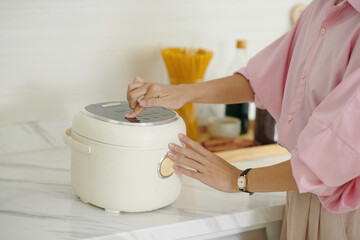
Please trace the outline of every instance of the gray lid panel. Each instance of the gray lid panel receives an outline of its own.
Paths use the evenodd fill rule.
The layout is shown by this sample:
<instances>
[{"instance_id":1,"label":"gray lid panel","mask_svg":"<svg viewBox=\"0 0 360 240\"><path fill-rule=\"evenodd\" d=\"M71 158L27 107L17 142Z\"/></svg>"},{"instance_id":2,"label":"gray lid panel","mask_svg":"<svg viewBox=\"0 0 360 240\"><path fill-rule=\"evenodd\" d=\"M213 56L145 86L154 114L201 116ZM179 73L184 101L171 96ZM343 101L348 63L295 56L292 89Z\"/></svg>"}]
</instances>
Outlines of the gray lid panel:
<instances>
[{"instance_id":1,"label":"gray lid panel","mask_svg":"<svg viewBox=\"0 0 360 240\"><path fill-rule=\"evenodd\" d=\"M93 118L103 121L115 124L123 125L140 126L148 126L165 124L176 120L179 118L178 114L174 111L164 109L160 107L147 108L136 118L129 119L125 117L126 114L131 112L133 110L130 109L127 101L117 101L115 102L106 102L94 104L89 105L83 108L82 112L86 115Z\"/></svg>"}]
</instances>

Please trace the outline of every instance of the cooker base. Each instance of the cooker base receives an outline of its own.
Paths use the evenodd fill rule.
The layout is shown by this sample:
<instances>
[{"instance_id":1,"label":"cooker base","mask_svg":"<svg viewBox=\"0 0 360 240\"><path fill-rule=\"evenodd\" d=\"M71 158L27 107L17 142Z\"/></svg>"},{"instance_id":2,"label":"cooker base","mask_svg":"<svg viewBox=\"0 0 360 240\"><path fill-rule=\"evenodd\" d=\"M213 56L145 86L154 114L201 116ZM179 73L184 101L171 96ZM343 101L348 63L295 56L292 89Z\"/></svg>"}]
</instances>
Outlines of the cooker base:
<instances>
[{"instance_id":1,"label":"cooker base","mask_svg":"<svg viewBox=\"0 0 360 240\"><path fill-rule=\"evenodd\" d=\"M102 208L103 209L107 212L112 213L118 214L121 212L118 210L114 210ZM79 197L80 201L86 204L91 204L92 206L92 204L88 202L89 201L82 199L84 198Z\"/></svg>"},{"instance_id":2,"label":"cooker base","mask_svg":"<svg viewBox=\"0 0 360 240\"><path fill-rule=\"evenodd\" d=\"M121 212L117 210L104 209L105 211L111 213L118 214Z\"/></svg>"},{"instance_id":3,"label":"cooker base","mask_svg":"<svg viewBox=\"0 0 360 240\"><path fill-rule=\"evenodd\" d=\"M90 203L82 198L79 199L84 203L87 204Z\"/></svg>"}]
</instances>

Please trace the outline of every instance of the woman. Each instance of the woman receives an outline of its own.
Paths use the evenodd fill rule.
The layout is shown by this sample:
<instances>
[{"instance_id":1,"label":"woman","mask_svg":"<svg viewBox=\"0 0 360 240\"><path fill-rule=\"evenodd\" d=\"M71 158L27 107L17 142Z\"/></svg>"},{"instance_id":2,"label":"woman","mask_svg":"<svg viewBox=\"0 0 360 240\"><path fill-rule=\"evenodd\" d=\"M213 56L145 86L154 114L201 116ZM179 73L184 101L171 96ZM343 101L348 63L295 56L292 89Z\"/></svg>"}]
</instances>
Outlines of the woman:
<instances>
[{"instance_id":1,"label":"woman","mask_svg":"<svg viewBox=\"0 0 360 240\"><path fill-rule=\"evenodd\" d=\"M360 231L360 87L360 0L315 0L308 6L289 32L281 37L250 60L247 66L232 76L197 84L172 86L146 82L137 77L128 87L128 98L130 106L134 111L127 117L136 117L144 108L158 106L168 109L178 109L186 102L209 103L237 103L254 101L258 107L266 108L277 122L279 137L277 142L291 152L291 159L276 165L243 171L236 168L208 151L195 142L183 135L179 136L180 140L192 149L187 149L170 143L168 156L177 162L193 168L193 170L175 166L176 171L200 181L220 191L229 192L247 191L252 192L288 191L282 234L282 239L359 239ZM144 95L139 104L136 100Z\"/></svg>"}]
</instances>

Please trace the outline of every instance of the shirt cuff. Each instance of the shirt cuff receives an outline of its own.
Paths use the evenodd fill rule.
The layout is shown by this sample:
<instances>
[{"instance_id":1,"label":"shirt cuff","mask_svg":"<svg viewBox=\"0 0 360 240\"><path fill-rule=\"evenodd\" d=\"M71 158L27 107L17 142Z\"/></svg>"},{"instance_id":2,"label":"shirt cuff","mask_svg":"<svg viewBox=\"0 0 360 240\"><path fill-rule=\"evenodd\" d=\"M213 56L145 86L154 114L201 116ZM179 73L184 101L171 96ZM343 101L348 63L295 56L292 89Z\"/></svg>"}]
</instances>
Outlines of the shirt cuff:
<instances>
[{"instance_id":1,"label":"shirt cuff","mask_svg":"<svg viewBox=\"0 0 360 240\"><path fill-rule=\"evenodd\" d=\"M253 91L254 95L254 102L257 108L264 109L265 109L265 106L260 98L259 90L256 84L256 74L253 74L248 67L242 67L242 68L235 72L235 74L240 74L248 80L251 87Z\"/></svg>"}]
</instances>

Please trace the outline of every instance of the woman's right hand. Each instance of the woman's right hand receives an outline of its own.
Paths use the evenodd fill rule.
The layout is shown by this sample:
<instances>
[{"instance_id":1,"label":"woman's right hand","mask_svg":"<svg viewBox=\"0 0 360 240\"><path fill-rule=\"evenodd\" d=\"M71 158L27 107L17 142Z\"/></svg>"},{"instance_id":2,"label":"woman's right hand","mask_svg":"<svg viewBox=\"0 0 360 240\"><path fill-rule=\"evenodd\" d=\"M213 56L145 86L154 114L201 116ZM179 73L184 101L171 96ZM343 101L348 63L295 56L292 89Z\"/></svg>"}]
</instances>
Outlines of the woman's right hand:
<instances>
[{"instance_id":1,"label":"woman's right hand","mask_svg":"<svg viewBox=\"0 0 360 240\"><path fill-rule=\"evenodd\" d=\"M137 76L128 86L127 94L127 98L130 108L134 110L125 116L128 118L136 118L145 108L158 106L170 110L177 109L183 106L187 101L188 90L185 91L186 85L168 85L156 83L148 82Z\"/></svg>"}]
</instances>

